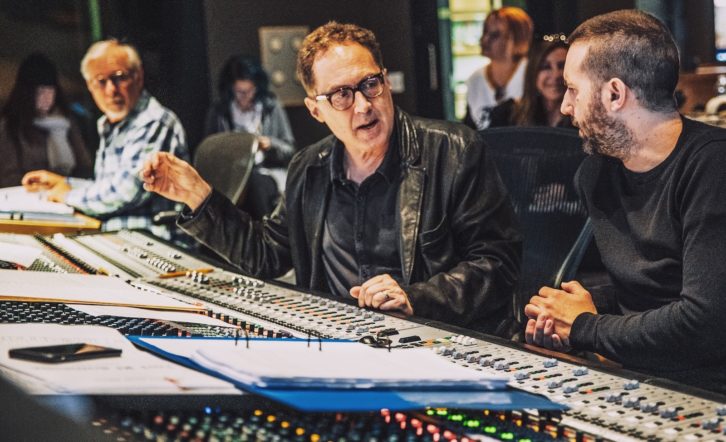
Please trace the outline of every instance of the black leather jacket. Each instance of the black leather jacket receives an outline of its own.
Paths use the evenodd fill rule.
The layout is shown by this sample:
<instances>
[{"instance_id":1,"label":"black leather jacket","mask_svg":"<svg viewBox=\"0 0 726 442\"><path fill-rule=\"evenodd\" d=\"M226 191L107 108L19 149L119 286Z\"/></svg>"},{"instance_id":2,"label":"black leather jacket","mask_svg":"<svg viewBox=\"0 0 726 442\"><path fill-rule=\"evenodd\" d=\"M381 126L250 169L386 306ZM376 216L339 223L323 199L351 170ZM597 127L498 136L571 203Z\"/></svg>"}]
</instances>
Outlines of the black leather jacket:
<instances>
[{"instance_id":1,"label":"black leather jacket","mask_svg":"<svg viewBox=\"0 0 726 442\"><path fill-rule=\"evenodd\" d=\"M395 117L396 145L400 152L402 175L398 200L399 210L396 221L400 232L399 245L404 283L402 287L408 295L416 315L500 335L513 314L513 291L519 272L521 256L521 236L507 193L479 135L463 125L411 117L397 108ZM337 140L330 136L298 152L290 163L284 198L270 217L256 223L216 191L190 220L179 221L182 228L246 273L262 278L275 278L294 267L298 286L303 289L328 290L321 257L323 228L331 186L330 153Z\"/></svg>"}]
</instances>

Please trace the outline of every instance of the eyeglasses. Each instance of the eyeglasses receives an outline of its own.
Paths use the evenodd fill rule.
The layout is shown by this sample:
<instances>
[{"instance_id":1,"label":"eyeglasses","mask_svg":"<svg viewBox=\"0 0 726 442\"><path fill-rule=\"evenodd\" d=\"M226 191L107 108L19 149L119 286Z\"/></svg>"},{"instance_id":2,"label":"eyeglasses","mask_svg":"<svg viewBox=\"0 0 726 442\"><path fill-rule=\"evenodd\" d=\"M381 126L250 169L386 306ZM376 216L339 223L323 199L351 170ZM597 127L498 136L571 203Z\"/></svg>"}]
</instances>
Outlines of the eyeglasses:
<instances>
[{"instance_id":1,"label":"eyeglasses","mask_svg":"<svg viewBox=\"0 0 726 442\"><path fill-rule=\"evenodd\" d=\"M366 77L362 80L354 87L344 86L330 93L315 96L316 101L320 101L327 100L334 109L341 111L345 110L351 107L355 100L355 93L359 91L368 99L372 99L381 95L384 90L384 76L386 71L384 70L379 73Z\"/></svg>"},{"instance_id":2,"label":"eyeglasses","mask_svg":"<svg viewBox=\"0 0 726 442\"><path fill-rule=\"evenodd\" d=\"M98 75L89 81L90 86L95 89L105 89L109 82L113 83L115 87L119 87L128 84L131 80L133 75L133 71L127 71L119 70L107 76Z\"/></svg>"}]
</instances>

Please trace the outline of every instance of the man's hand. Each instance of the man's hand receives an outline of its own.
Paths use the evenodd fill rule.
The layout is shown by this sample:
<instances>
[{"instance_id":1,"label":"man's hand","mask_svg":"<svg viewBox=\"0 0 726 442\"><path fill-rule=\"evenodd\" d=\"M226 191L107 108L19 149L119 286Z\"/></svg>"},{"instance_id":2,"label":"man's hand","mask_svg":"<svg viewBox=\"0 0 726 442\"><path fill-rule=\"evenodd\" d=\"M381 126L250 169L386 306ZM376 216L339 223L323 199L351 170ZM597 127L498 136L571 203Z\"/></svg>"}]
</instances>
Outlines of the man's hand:
<instances>
[{"instance_id":1,"label":"man's hand","mask_svg":"<svg viewBox=\"0 0 726 442\"><path fill-rule=\"evenodd\" d=\"M190 164L166 152L156 152L149 157L139 174L143 182L145 190L155 192L171 200L184 203L194 211L200 206L211 192L212 188L198 173Z\"/></svg>"},{"instance_id":2,"label":"man's hand","mask_svg":"<svg viewBox=\"0 0 726 442\"><path fill-rule=\"evenodd\" d=\"M407 295L393 278L387 274L383 274L374 277L365 282L360 286L355 286L350 289L350 293L352 297L357 298L360 307L370 307L382 310L398 310L407 315L413 315L413 309Z\"/></svg>"},{"instance_id":3,"label":"man's hand","mask_svg":"<svg viewBox=\"0 0 726 442\"><path fill-rule=\"evenodd\" d=\"M578 315L585 312L597 313L590 293L576 281L562 283L562 290L545 287L541 288L538 295L533 296L524 311L529 319L525 332L525 339L527 343L533 344L561 351L568 349L571 327Z\"/></svg>"},{"instance_id":4,"label":"man's hand","mask_svg":"<svg viewBox=\"0 0 726 442\"><path fill-rule=\"evenodd\" d=\"M65 181L65 177L55 173L45 170L36 170L25 173L21 181L22 186L27 190L31 192L36 192L51 189L59 183Z\"/></svg>"}]
</instances>

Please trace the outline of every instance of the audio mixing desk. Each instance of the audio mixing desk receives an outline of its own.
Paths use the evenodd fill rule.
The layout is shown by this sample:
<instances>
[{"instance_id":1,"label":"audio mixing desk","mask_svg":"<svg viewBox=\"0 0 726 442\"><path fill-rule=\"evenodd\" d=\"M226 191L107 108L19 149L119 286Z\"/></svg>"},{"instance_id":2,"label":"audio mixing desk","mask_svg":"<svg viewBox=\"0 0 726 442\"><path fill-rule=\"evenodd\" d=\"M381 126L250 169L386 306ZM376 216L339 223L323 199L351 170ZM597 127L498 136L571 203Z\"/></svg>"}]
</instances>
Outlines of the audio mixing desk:
<instances>
[{"instance_id":1,"label":"audio mixing desk","mask_svg":"<svg viewBox=\"0 0 726 442\"><path fill-rule=\"evenodd\" d=\"M485 373L510 375L512 386L565 404L570 408L559 416L527 409L516 412L437 410L423 410L415 414L390 411L361 415L342 414L310 415L269 405L263 408L222 405L196 406L185 409L171 405L141 411L132 407L118 405L102 408L106 414L96 418L94 425L128 440L161 439L206 440L226 434L245 435L238 440L351 440L607 440L620 441L651 440L726 441L726 397L560 354L529 348L519 344L430 321L361 309L350 300L301 291L285 284L253 278L180 249L137 230L111 233L43 237L3 234L0 241L41 247L43 252L30 269L42 271L92 273L104 273L117 277L140 289L151 290L182 301L201 303L209 315L240 327L257 337L317 337L363 341L385 337L391 340L391 351L404 351L408 348L426 347L455 364ZM95 317L77 312L65 305L1 302L0 322L51 322L107 325L129 335L223 336L230 334L229 328L112 317Z\"/></svg>"}]
</instances>

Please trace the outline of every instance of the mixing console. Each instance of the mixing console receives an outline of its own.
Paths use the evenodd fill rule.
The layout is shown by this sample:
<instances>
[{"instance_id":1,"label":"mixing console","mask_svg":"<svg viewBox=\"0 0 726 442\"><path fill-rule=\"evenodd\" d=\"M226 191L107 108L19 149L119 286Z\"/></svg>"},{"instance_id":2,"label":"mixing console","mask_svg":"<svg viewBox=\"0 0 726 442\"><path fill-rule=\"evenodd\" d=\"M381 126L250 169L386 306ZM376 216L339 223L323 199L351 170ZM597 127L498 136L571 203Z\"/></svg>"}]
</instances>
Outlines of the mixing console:
<instances>
[{"instance_id":1,"label":"mixing console","mask_svg":"<svg viewBox=\"0 0 726 442\"><path fill-rule=\"evenodd\" d=\"M396 351L412 347L427 347L456 364L480 371L511 375L513 385L525 391L541 394L571 407L557 420L533 411L525 413L468 413L433 410L419 416L377 415L341 415L317 416L312 421L307 415L253 414L239 412L202 414L198 409L181 414L157 410L148 414L121 413L106 423L130 439L147 438L161 430L174 435L184 432L183 440L207 439L210 431L248 431L241 440L254 439L261 430L273 440L315 440L313 433L323 440L463 440L463 436L481 440L631 440L691 440L726 441L726 398L620 370L608 369L578 359L543 355L516 344L441 325L360 309L350 300L303 292L278 283L258 280L203 261L157 239L138 232L123 232L65 237L38 238L14 236L9 240L43 247L44 253L33 266L39 270L105 273L121 277L140 289L152 290L183 301L203 304L208 314L260 336L320 337L357 340L374 345L385 340ZM0 302L0 322L57 322L106 324L129 334L226 335L230 329L124 318L84 316L66 306ZM429 425L441 429L435 438L427 429ZM325 428L315 426L317 421L326 422ZM358 435L347 438L338 434Z\"/></svg>"}]
</instances>

